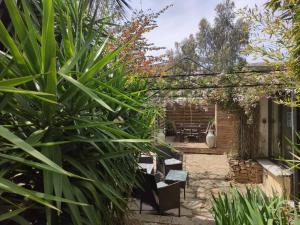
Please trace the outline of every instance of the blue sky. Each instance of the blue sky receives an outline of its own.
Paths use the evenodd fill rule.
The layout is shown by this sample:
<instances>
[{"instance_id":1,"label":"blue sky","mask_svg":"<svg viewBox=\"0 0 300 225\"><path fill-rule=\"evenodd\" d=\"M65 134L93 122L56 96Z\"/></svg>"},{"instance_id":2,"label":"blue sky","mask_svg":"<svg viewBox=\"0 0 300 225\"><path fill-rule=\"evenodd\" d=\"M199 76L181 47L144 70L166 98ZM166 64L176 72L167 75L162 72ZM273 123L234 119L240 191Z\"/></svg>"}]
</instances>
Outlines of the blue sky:
<instances>
[{"instance_id":1,"label":"blue sky","mask_svg":"<svg viewBox=\"0 0 300 225\"><path fill-rule=\"evenodd\" d=\"M154 30L146 35L149 40L157 46L165 47L169 49L174 47L174 43L177 41L178 42L189 36L189 34L194 34L197 32L198 24L201 18L205 18L212 22L215 15L215 11L214 10L217 4L222 2L222 0L131 0L131 6L136 9L151 9L154 11L158 11L168 5L173 4L174 6L172 7L162 15L159 17L158 22L159 27ZM236 8L242 8L247 6L252 7L256 5L262 8L266 0L234 0Z\"/></svg>"}]
</instances>

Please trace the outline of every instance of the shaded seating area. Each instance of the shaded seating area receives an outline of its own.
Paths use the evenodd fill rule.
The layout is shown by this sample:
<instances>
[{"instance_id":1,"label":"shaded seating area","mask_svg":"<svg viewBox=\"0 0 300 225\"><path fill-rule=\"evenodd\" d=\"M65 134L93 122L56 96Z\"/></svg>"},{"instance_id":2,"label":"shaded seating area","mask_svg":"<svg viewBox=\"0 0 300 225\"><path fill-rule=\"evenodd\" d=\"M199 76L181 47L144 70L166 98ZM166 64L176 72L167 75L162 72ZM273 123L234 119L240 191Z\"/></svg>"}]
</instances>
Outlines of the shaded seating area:
<instances>
[{"instance_id":1,"label":"shaded seating area","mask_svg":"<svg viewBox=\"0 0 300 225\"><path fill-rule=\"evenodd\" d=\"M211 126L211 122L209 121L206 123L177 123L173 125L173 127L175 135L175 141L183 142L187 141L188 142L192 141L199 142L205 142L205 138L208 131Z\"/></svg>"},{"instance_id":2,"label":"shaded seating area","mask_svg":"<svg viewBox=\"0 0 300 225\"><path fill-rule=\"evenodd\" d=\"M184 189L184 199L185 197L185 188L187 184L188 176L188 172L183 170L183 153L177 151L167 146L156 146L158 153L157 155L147 156L141 155L138 162L139 167L137 173L138 186L133 189L133 197L140 200L140 209L139 207L140 214L143 210L143 204L149 205L160 214L171 209L178 209L178 216L180 216L180 189ZM155 160L156 162L154 167Z\"/></svg>"},{"instance_id":3,"label":"shaded seating area","mask_svg":"<svg viewBox=\"0 0 300 225\"><path fill-rule=\"evenodd\" d=\"M216 106L212 104L208 104L200 100L193 102L187 99L183 98L168 102L165 107L165 117L164 121L161 126L165 128L166 140L170 143L174 145L184 143L197 143L199 144L198 148L202 148L201 144L206 145L206 137L210 128L215 135Z\"/></svg>"},{"instance_id":4,"label":"shaded seating area","mask_svg":"<svg viewBox=\"0 0 300 225\"><path fill-rule=\"evenodd\" d=\"M142 213L140 214L140 199L130 199L129 206L131 213L132 223L128 223L134 225L138 224L157 225L215 225L211 212L211 207L212 193L216 194L221 191L227 191L231 184L231 180L228 180L229 165L228 164L226 155L213 155L191 154L185 154L184 156L183 167L188 171L189 175L187 180L186 193L186 200L183 199L183 191L181 188L180 209L180 217L178 217L178 209L176 208L165 211L164 215L159 215L156 210L154 212L152 206L144 202L142 208ZM166 176L165 183L168 183ZM242 188L243 186L237 186Z\"/></svg>"}]
</instances>

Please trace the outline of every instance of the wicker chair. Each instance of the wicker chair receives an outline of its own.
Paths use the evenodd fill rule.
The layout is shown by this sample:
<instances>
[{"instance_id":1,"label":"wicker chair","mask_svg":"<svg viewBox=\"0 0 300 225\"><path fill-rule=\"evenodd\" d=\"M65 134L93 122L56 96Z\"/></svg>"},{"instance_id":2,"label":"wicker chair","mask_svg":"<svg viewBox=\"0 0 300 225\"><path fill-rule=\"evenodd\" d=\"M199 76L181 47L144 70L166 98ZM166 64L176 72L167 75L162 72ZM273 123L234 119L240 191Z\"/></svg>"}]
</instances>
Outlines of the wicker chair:
<instances>
[{"instance_id":1,"label":"wicker chair","mask_svg":"<svg viewBox=\"0 0 300 225\"><path fill-rule=\"evenodd\" d=\"M181 163L169 165L164 164L164 174L166 175L168 174L170 170L183 170L183 166L182 161Z\"/></svg>"},{"instance_id":2,"label":"wicker chair","mask_svg":"<svg viewBox=\"0 0 300 225\"><path fill-rule=\"evenodd\" d=\"M143 202L153 207L157 212L161 214L167 210L174 209L178 208L178 216L180 216L180 183L178 182L170 184L167 184L163 182L156 182L155 176L147 173L139 172L140 186L139 190L140 208L140 213L142 212L142 208Z\"/></svg>"},{"instance_id":3,"label":"wicker chair","mask_svg":"<svg viewBox=\"0 0 300 225\"><path fill-rule=\"evenodd\" d=\"M169 147L164 145L159 145L155 147L157 148L159 152L156 163L157 163L157 170L161 171L162 173L166 175L165 167L164 164L164 160L174 158L183 162L183 153L179 151L173 150Z\"/></svg>"},{"instance_id":4,"label":"wicker chair","mask_svg":"<svg viewBox=\"0 0 300 225\"><path fill-rule=\"evenodd\" d=\"M153 162L154 161L152 156L150 155L141 155L138 160L138 163L147 163L152 164Z\"/></svg>"},{"instance_id":5,"label":"wicker chair","mask_svg":"<svg viewBox=\"0 0 300 225\"><path fill-rule=\"evenodd\" d=\"M180 124L175 124L175 122L172 122L172 127L174 131L175 137L175 141L179 141L182 142L183 140L183 135L182 126L181 128Z\"/></svg>"}]
</instances>

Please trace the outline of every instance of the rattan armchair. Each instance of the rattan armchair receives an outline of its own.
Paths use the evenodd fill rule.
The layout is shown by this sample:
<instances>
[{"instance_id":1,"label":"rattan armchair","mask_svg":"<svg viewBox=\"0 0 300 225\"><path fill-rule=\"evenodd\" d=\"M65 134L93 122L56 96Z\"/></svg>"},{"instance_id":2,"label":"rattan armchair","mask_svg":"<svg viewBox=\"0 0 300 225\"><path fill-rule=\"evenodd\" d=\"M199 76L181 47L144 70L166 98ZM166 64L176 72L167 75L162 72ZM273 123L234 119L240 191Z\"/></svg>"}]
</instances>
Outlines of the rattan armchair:
<instances>
[{"instance_id":1,"label":"rattan armchair","mask_svg":"<svg viewBox=\"0 0 300 225\"><path fill-rule=\"evenodd\" d=\"M167 184L163 182L159 182L157 183L154 175L141 172L139 173L140 185L139 191L140 205L140 214L142 211L143 202L153 207L157 212L161 214L167 210L174 209L178 208L178 216L180 216L180 183L178 182L170 184Z\"/></svg>"},{"instance_id":2,"label":"rattan armchair","mask_svg":"<svg viewBox=\"0 0 300 225\"><path fill-rule=\"evenodd\" d=\"M173 150L170 147L162 145L157 146L156 147L159 151L159 153L157 159L157 169L162 172L166 175L165 167L164 162L166 159L170 159L173 158L183 162L183 153L179 151ZM174 169L176 168L172 168L170 169ZM181 168L182 170L182 165Z\"/></svg>"}]
</instances>

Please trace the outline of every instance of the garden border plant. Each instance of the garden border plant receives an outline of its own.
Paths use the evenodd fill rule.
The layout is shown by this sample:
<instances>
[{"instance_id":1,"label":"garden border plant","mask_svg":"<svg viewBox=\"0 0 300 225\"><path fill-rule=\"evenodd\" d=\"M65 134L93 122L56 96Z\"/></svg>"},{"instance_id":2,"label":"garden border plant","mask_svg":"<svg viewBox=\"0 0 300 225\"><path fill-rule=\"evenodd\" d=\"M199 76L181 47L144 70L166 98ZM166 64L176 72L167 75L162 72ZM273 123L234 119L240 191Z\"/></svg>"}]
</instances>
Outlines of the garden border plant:
<instances>
[{"instance_id":1,"label":"garden border plant","mask_svg":"<svg viewBox=\"0 0 300 225\"><path fill-rule=\"evenodd\" d=\"M231 187L230 192L228 193L220 193L216 196L213 196L212 205L212 210L216 225L230 225L234 224L253 225L270 225L268 224L277 225L288 225L292 224L296 225L299 224L299 220L294 220L297 216L297 214L288 204L281 196L274 192L272 196L268 196L259 188L252 189L248 187L244 193L240 191L236 188Z\"/></svg>"}]
</instances>

